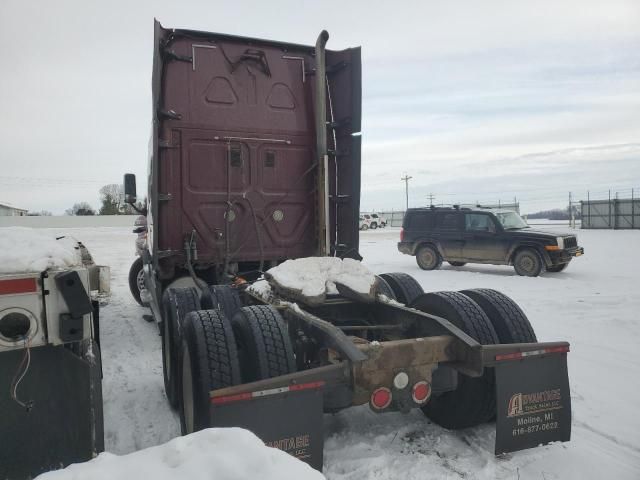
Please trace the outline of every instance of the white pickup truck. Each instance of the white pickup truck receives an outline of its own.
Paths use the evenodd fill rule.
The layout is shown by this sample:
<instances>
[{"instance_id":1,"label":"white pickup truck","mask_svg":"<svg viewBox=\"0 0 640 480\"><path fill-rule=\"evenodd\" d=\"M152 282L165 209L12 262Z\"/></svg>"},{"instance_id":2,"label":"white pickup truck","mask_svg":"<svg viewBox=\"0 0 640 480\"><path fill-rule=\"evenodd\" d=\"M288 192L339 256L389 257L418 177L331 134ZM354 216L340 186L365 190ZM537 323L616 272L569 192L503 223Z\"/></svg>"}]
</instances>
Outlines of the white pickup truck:
<instances>
[{"instance_id":1,"label":"white pickup truck","mask_svg":"<svg viewBox=\"0 0 640 480\"><path fill-rule=\"evenodd\" d=\"M380 215L375 213L369 214L360 214L359 221L359 229L364 230L382 228L386 227L387 222L386 218Z\"/></svg>"},{"instance_id":2,"label":"white pickup truck","mask_svg":"<svg viewBox=\"0 0 640 480\"><path fill-rule=\"evenodd\" d=\"M54 238L32 228L0 228L0 430L3 439L0 451L0 478L32 478L43 472L92 458L104 449L102 403L102 374L99 331L99 294L109 292L109 269L95 265L88 251L81 243L69 238Z\"/></svg>"}]
</instances>

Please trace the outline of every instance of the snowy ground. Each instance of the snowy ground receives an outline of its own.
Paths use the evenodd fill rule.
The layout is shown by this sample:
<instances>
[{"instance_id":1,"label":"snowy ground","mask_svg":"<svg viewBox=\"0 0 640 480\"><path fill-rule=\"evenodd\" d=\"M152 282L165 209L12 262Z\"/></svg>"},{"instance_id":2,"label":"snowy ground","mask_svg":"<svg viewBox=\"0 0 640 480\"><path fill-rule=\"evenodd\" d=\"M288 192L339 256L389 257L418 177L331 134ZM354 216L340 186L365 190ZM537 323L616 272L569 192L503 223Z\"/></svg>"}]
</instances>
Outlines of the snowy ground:
<instances>
[{"instance_id":1,"label":"snowy ground","mask_svg":"<svg viewBox=\"0 0 640 480\"><path fill-rule=\"evenodd\" d=\"M308 465L278 449L266 447L260 439L247 430L239 428L228 428L224 429L208 429L183 437L178 437L162 445L151 447L121 456L104 452L92 461L72 465L63 470L53 471L38 477L38 480L127 480L139 477L141 473L152 480L244 480L256 477L256 473L260 472L260 480L322 480L322 475Z\"/></svg>"},{"instance_id":2,"label":"snowy ground","mask_svg":"<svg viewBox=\"0 0 640 480\"><path fill-rule=\"evenodd\" d=\"M536 479L640 479L640 388L637 383L640 370L640 281L640 231L577 231L580 245L585 247L585 256L575 260L565 272L534 278L519 277L508 267L471 265L455 269L445 264L440 271L425 272L418 269L414 259L397 252L398 229L387 229L361 233L361 251L369 268L376 272L403 271L414 275L427 291L450 290L479 287L499 289L516 300L528 315L541 341L570 340L569 369L573 403L573 441L494 458L493 452L494 428L490 425L461 432L449 432L429 423L419 410L408 415L394 414L375 415L363 406L326 417L325 474L329 479L425 479L429 478ZM128 292L127 277L129 265L134 259L134 237L130 227L51 229L57 233L73 234L87 245L98 263L112 266L112 298L101 315L104 373L105 429L107 450L115 453L126 453L165 442L179 434L178 420L166 403L163 390L159 339L156 327L141 319L146 310L136 304Z\"/></svg>"}]
</instances>

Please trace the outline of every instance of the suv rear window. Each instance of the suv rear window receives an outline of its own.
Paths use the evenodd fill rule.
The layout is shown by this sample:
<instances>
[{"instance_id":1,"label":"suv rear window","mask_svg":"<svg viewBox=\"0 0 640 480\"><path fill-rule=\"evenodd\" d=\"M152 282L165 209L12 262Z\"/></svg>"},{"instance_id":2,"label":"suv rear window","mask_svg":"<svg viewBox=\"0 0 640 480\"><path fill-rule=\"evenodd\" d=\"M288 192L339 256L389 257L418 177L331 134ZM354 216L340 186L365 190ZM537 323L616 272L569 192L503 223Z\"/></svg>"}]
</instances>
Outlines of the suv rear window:
<instances>
[{"instance_id":1,"label":"suv rear window","mask_svg":"<svg viewBox=\"0 0 640 480\"><path fill-rule=\"evenodd\" d=\"M436 224L439 229L444 230L460 230L459 217L458 213L442 213L438 214L437 218L437 222Z\"/></svg>"}]
</instances>

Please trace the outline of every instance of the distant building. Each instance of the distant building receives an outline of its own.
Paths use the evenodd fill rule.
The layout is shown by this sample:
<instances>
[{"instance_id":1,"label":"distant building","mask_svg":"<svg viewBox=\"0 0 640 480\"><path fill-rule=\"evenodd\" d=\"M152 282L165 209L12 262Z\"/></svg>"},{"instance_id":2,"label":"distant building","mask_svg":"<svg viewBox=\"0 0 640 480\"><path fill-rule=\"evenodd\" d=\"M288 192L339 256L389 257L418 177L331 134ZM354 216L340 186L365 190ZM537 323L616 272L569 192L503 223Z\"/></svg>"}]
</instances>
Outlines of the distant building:
<instances>
[{"instance_id":1,"label":"distant building","mask_svg":"<svg viewBox=\"0 0 640 480\"><path fill-rule=\"evenodd\" d=\"M4 203L0 203L0 216L26 216L28 211L28 210L15 207L9 204Z\"/></svg>"}]
</instances>

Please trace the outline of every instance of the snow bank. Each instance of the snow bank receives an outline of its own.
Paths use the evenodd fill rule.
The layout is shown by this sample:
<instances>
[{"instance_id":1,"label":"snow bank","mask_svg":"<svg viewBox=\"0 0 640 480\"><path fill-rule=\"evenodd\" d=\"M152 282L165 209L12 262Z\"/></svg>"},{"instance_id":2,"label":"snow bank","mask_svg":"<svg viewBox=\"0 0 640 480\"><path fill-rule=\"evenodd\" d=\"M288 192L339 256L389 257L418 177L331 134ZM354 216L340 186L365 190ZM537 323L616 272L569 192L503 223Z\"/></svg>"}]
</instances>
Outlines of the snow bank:
<instances>
[{"instance_id":1,"label":"snow bank","mask_svg":"<svg viewBox=\"0 0 640 480\"><path fill-rule=\"evenodd\" d=\"M288 260L279 265L267 271L267 277L283 288L298 291L305 297L317 297L326 294L338 293L336 283L344 285L354 291L365 295L369 294L375 281L375 276L361 262L351 259L342 259L334 257L311 257L292 260Z\"/></svg>"},{"instance_id":2,"label":"snow bank","mask_svg":"<svg viewBox=\"0 0 640 480\"><path fill-rule=\"evenodd\" d=\"M0 229L0 273L15 273L40 272L50 268L64 268L81 264L81 253L75 248L77 242L69 237L58 240L51 234L36 229L17 227L6 227Z\"/></svg>"},{"instance_id":3,"label":"snow bank","mask_svg":"<svg viewBox=\"0 0 640 480\"><path fill-rule=\"evenodd\" d=\"M53 471L39 476L37 480L126 480L142 477L157 480L244 480L256 478L263 480L314 480L324 479L323 475L299 460L278 449L267 447L251 432L238 428L216 428L204 430L184 437L175 438L163 445L152 447L122 456L105 453L86 463L72 465L63 470Z\"/></svg>"}]
</instances>

